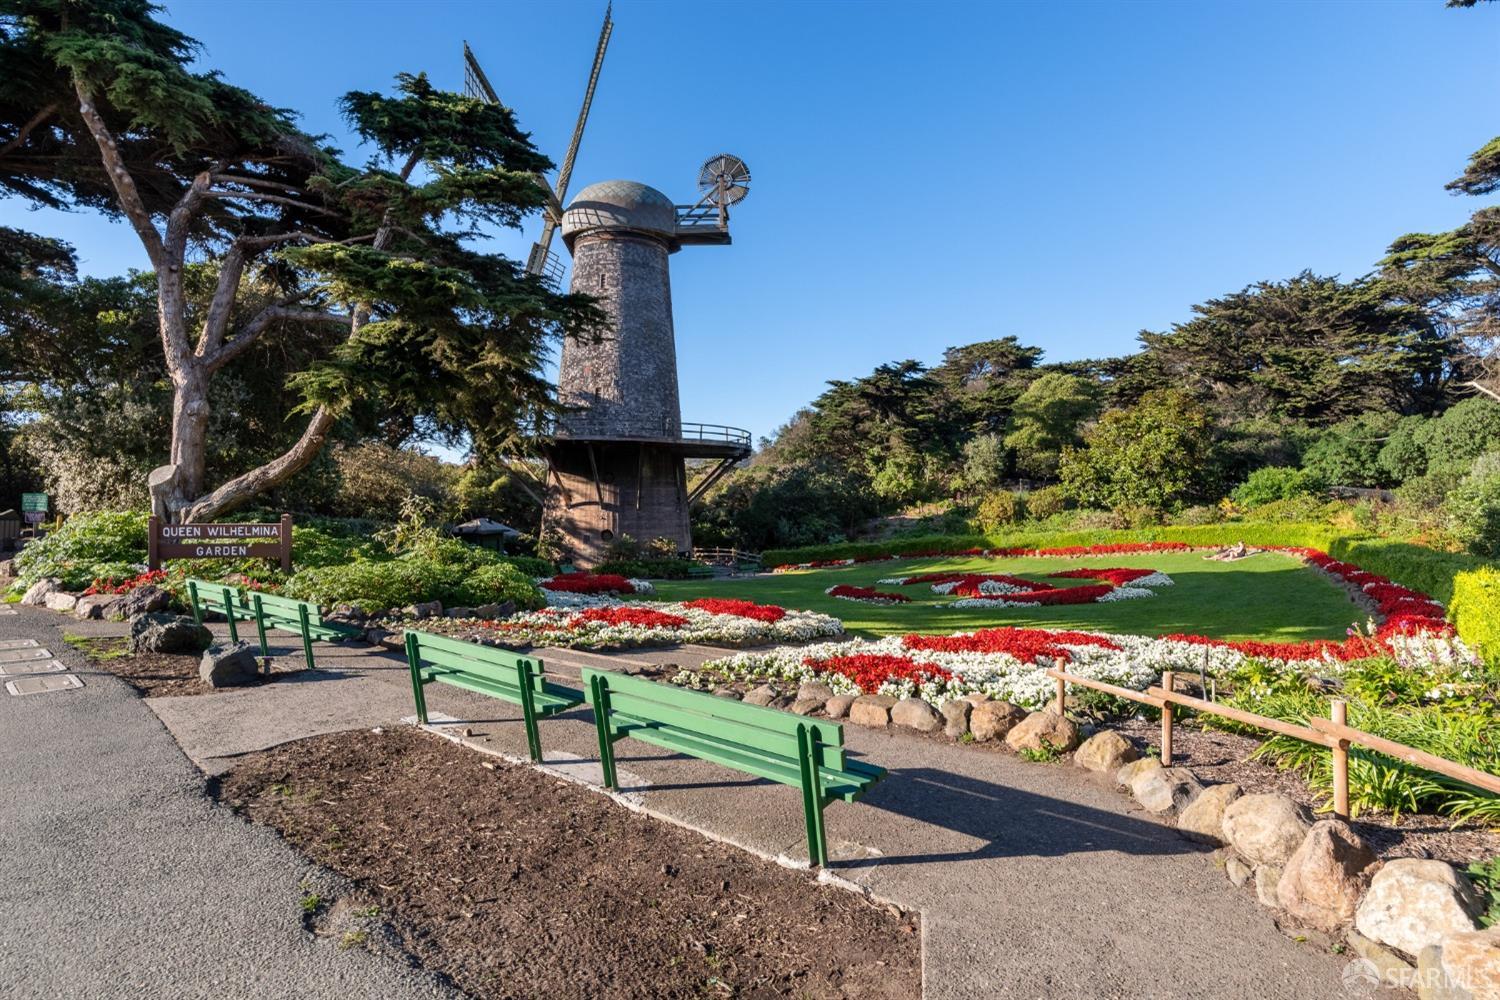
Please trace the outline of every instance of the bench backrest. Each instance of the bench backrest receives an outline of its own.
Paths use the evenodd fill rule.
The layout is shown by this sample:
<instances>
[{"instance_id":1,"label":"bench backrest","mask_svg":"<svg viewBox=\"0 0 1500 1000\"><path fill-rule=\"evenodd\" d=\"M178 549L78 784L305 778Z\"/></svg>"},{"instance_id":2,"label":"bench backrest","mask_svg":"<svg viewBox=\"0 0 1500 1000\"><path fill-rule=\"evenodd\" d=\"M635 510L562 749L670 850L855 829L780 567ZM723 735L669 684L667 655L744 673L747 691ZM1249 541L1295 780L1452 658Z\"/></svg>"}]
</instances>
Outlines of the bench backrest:
<instances>
[{"instance_id":1,"label":"bench backrest","mask_svg":"<svg viewBox=\"0 0 1500 1000\"><path fill-rule=\"evenodd\" d=\"M191 599L196 602L200 609L222 613L226 611L224 592L229 590L229 599L236 610L242 610L246 607L245 598L240 588L232 585L193 578L188 578L185 583Z\"/></svg>"},{"instance_id":2,"label":"bench backrest","mask_svg":"<svg viewBox=\"0 0 1500 1000\"><path fill-rule=\"evenodd\" d=\"M439 674L446 671L456 671L512 686L518 683L518 676L529 676L533 690L539 693L545 692L544 665L539 658L524 657L507 650L463 641L408 629L404 634L410 641L415 640L418 658L424 668L431 667Z\"/></svg>"},{"instance_id":3,"label":"bench backrest","mask_svg":"<svg viewBox=\"0 0 1500 1000\"><path fill-rule=\"evenodd\" d=\"M840 769L845 767L843 728L839 723L814 719L718 696L622 674L586 668L582 672L585 694L593 706L593 677L602 678L611 711L737 744L762 754L791 761L799 760L798 730L805 726L819 750L820 763L825 767Z\"/></svg>"},{"instance_id":4,"label":"bench backrest","mask_svg":"<svg viewBox=\"0 0 1500 1000\"><path fill-rule=\"evenodd\" d=\"M278 595L256 591L251 593L259 598L261 608L268 621L282 621L295 624L300 623L300 609L305 605L309 624L316 625L323 625L320 608L314 603L301 601ZM254 607L251 598L247 594L246 603Z\"/></svg>"}]
</instances>

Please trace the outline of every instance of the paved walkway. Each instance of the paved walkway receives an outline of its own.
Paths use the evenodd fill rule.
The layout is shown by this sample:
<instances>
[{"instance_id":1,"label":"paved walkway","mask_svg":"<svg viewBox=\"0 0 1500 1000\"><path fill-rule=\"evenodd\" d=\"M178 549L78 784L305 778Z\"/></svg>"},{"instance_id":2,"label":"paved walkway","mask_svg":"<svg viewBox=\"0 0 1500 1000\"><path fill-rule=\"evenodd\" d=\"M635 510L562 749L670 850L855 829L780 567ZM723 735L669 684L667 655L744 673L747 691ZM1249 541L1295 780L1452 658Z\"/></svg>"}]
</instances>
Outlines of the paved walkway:
<instances>
[{"instance_id":1,"label":"paved walkway","mask_svg":"<svg viewBox=\"0 0 1500 1000\"><path fill-rule=\"evenodd\" d=\"M1208 857L1097 778L1065 765L1037 766L999 752L910 735L848 727L850 750L889 769L891 775L858 804L835 804L826 812L833 874L923 915L926 998L1227 998L1303 1000L1346 996L1338 977L1346 961L1282 936L1247 890L1235 890ZM405 662L367 647L318 645L316 672L231 694L146 699L192 759L211 774L233 767L234 756L314 733L395 724L413 712ZM652 811L768 855L805 859L800 797L792 790L628 740L620 745L619 764L626 797ZM523 729L510 706L441 684L428 687L429 709L461 722L437 728L482 750L516 756L525 754ZM599 781L591 714L580 709L541 724L547 766L573 780ZM633 652L617 658L557 650L546 656L549 672L576 679L578 667L633 659L692 664L719 651L689 649Z\"/></svg>"},{"instance_id":2,"label":"paved walkway","mask_svg":"<svg viewBox=\"0 0 1500 1000\"><path fill-rule=\"evenodd\" d=\"M268 1000L459 997L424 974L359 949L341 950L334 941L316 939L303 929L300 902L308 888L332 899L348 887L299 856L270 831L244 822L206 797L203 778L140 698L124 682L92 670L63 640L58 626L72 624L53 612L27 608L0 618L0 644L34 640L54 657L36 664L67 668L31 676L75 678L81 688L16 696L0 690L0 995L15 1000L74 998L196 998Z\"/></svg>"}]
</instances>

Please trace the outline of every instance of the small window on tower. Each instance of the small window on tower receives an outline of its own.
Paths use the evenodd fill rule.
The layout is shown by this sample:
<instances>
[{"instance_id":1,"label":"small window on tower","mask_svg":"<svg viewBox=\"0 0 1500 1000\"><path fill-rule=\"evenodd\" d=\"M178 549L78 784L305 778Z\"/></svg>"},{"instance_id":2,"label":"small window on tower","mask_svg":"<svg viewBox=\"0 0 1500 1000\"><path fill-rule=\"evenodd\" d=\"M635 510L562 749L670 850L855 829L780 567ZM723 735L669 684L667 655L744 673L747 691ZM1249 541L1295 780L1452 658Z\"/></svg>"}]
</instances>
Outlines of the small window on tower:
<instances>
[{"instance_id":1,"label":"small window on tower","mask_svg":"<svg viewBox=\"0 0 1500 1000\"><path fill-rule=\"evenodd\" d=\"M601 533L601 540L608 543L613 541L615 536L612 530L608 529L604 529Z\"/></svg>"},{"instance_id":2,"label":"small window on tower","mask_svg":"<svg viewBox=\"0 0 1500 1000\"><path fill-rule=\"evenodd\" d=\"M602 272L599 276L598 285L601 290L605 289L606 280L605 276Z\"/></svg>"}]
</instances>

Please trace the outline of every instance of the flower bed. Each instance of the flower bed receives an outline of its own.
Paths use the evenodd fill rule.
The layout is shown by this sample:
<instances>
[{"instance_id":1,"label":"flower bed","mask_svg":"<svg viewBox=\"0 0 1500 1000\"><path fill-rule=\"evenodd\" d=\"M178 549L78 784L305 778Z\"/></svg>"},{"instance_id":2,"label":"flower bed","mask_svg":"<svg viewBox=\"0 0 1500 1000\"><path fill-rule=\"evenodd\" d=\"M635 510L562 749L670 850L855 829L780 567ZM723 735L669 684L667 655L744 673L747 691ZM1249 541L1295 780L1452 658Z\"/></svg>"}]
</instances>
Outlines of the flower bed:
<instances>
[{"instance_id":1,"label":"flower bed","mask_svg":"<svg viewBox=\"0 0 1500 1000\"><path fill-rule=\"evenodd\" d=\"M1033 549L1023 548L932 550L912 552L871 554L855 558L820 560L794 564L782 564L772 568L773 573L848 566L872 562L905 559L969 557L1000 558L1031 557L1056 557L1061 558L1118 554L1133 554L1189 551L1194 547L1184 542L1145 542L1141 543L1119 543L1088 546L1069 546Z\"/></svg>"},{"instance_id":2,"label":"flower bed","mask_svg":"<svg viewBox=\"0 0 1500 1000\"><path fill-rule=\"evenodd\" d=\"M583 607L601 607L617 603L623 595L649 595L655 592L654 586L647 580L629 578L616 574L593 574L585 572L574 572L536 580L548 607L578 608Z\"/></svg>"},{"instance_id":3,"label":"flower bed","mask_svg":"<svg viewBox=\"0 0 1500 1000\"><path fill-rule=\"evenodd\" d=\"M418 625L424 630L489 644L512 646L530 645L578 648L621 648L688 643L739 646L800 642L843 634L843 625L837 618L814 612L792 610L749 602L708 600L685 603L614 603L577 607L551 607L498 621L481 621L439 618L422 620ZM395 628L410 623L391 623Z\"/></svg>"},{"instance_id":4,"label":"flower bed","mask_svg":"<svg viewBox=\"0 0 1500 1000\"><path fill-rule=\"evenodd\" d=\"M878 582L902 586L928 583L935 594L957 594L961 599L948 606L958 608L1013 607L1106 602L1154 596L1153 587L1173 585L1170 577L1156 570L1136 568L1084 568L1049 574L1053 578L1100 579L1109 583L1067 587L1060 587L1007 574L984 574L953 572L928 573L905 577L891 577Z\"/></svg>"},{"instance_id":5,"label":"flower bed","mask_svg":"<svg viewBox=\"0 0 1500 1000\"><path fill-rule=\"evenodd\" d=\"M902 594L878 591L872 588L854 586L840 583L826 589L825 594L840 599L872 604L886 605L908 603L911 599Z\"/></svg>"},{"instance_id":6,"label":"flower bed","mask_svg":"<svg viewBox=\"0 0 1500 1000\"><path fill-rule=\"evenodd\" d=\"M1162 672L1168 669L1217 677L1230 675L1254 658L1293 672L1318 672L1335 677L1352 660L1390 653L1415 668L1465 668L1478 661L1456 637L1431 632L1353 635L1344 643L1325 641L1296 643L1234 642L1189 635L1154 637L1024 628L996 628L944 636L908 635L739 654L705 663L699 673L685 672L673 680L694 687L711 687L727 681L824 681L841 694L879 693L900 697L918 695L935 705L970 693L981 693L1032 709L1045 708L1055 687L1044 671L1062 658L1072 673L1138 691L1159 682Z\"/></svg>"}]
</instances>

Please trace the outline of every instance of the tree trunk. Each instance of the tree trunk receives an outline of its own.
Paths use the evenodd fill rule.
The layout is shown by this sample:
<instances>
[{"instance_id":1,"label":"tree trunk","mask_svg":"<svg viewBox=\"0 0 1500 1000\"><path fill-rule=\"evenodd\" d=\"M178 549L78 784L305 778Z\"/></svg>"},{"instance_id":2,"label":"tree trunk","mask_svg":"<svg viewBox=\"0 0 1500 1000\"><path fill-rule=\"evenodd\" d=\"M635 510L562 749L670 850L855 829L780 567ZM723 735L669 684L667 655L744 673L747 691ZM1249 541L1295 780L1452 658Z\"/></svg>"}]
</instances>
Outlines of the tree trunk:
<instances>
[{"instance_id":1,"label":"tree trunk","mask_svg":"<svg viewBox=\"0 0 1500 1000\"><path fill-rule=\"evenodd\" d=\"M167 501L174 517L203 492L206 455L206 436L210 407L208 399L209 378L200 365L191 365L173 373L174 387L171 428L170 462L177 467L176 485Z\"/></svg>"},{"instance_id":2,"label":"tree trunk","mask_svg":"<svg viewBox=\"0 0 1500 1000\"><path fill-rule=\"evenodd\" d=\"M192 501L183 511L179 520L183 522L208 520L241 506L258 495L284 482L303 469L316 457L335 421L335 414L326 407L319 407L298 441L286 452L269 462L224 484L208 494Z\"/></svg>"}]
</instances>

